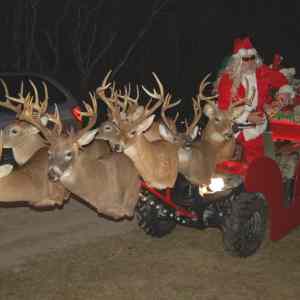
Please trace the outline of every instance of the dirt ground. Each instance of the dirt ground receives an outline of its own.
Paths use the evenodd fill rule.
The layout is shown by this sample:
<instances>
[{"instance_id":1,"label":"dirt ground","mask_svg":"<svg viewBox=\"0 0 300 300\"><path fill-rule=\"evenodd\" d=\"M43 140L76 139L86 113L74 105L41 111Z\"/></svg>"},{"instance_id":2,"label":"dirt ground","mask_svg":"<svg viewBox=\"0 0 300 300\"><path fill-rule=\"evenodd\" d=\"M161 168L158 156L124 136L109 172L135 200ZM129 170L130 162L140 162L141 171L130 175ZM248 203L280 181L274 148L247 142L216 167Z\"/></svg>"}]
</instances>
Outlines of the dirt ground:
<instances>
[{"instance_id":1,"label":"dirt ground","mask_svg":"<svg viewBox=\"0 0 300 300\"><path fill-rule=\"evenodd\" d=\"M8 209L0 209L0 300L18 299L27 300L80 300L108 299L117 300L169 299L234 300L254 299L269 300L285 300L300 299L300 228L295 230L280 242L269 242L255 255L247 259L231 258L223 252L221 232L213 229L203 231L179 226L168 236L161 239L154 239L144 234L137 226L135 222L112 222L99 217L91 210L79 204L71 203L61 210L39 213L26 208Z\"/></svg>"}]
</instances>

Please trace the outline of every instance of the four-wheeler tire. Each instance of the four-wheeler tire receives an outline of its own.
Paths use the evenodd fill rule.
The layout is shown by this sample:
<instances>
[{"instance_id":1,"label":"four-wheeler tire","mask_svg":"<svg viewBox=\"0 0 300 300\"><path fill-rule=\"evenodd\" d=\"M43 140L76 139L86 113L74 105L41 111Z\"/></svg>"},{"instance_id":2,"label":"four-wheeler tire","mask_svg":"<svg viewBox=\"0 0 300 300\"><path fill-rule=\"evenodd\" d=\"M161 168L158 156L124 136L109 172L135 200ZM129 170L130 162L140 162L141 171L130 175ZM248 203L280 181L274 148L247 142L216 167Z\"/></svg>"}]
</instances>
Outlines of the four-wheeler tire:
<instances>
[{"instance_id":1,"label":"four-wheeler tire","mask_svg":"<svg viewBox=\"0 0 300 300\"><path fill-rule=\"evenodd\" d=\"M140 199L137 204L135 213L138 221L138 225L143 229L145 233L154 237L160 238L170 233L174 229L176 225L176 221L170 218L168 215L164 214L164 210L162 205L158 204L158 203L154 196L148 195L146 201Z\"/></svg>"},{"instance_id":2,"label":"four-wheeler tire","mask_svg":"<svg viewBox=\"0 0 300 300\"><path fill-rule=\"evenodd\" d=\"M226 252L232 256L247 257L255 253L261 245L266 236L267 226L267 204L262 194L258 193L250 193L242 192L231 200L231 211L226 213L225 214L224 223L222 227L223 231L224 247Z\"/></svg>"}]
</instances>

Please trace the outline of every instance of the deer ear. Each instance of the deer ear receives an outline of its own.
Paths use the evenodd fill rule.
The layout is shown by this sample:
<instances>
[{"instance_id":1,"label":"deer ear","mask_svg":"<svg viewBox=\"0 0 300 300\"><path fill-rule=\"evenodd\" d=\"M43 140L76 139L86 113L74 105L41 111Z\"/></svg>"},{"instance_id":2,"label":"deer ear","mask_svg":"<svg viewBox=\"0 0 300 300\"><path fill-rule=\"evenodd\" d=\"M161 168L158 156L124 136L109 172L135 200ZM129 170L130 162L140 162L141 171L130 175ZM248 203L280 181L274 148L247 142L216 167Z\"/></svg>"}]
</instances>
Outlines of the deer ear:
<instances>
[{"instance_id":1,"label":"deer ear","mask_svg":"<svg viewBox=\"0 0 300 300\"><path fill-rule=\"evenodd\" d=\"M159 124L159 132L163 139L169 142L174 143L174 137L173 135L167 127L163 124Z\"/></svg>"},{"instance_id":2,"label":"deer ear","mask_svg":"<svg viewBox=\"0 0 300 300\"><path fill-rule=\"evenodd\" d=\"M5 165L1 165L0 168L0 178L8 176L12 171L13 169L13 165L9 164L3 164Z\"/></svg>"},{"instance_id":3,"label":"deer ear","mask_svg":"<svg viewBox=\"0 0 300 300\"><path fill-rule=\"evenodd\" d=\"M204 114L210 119L215 115L215 108L212 104L209 103L205 104L205 105L203 109Z\"/></svg>"},{"instance_id":4,"label":"deer ear","mask_svg":"<svg viewBox=\"0 0 300 300\"><path fill-rule=\"evenodd\" d=\"M146 119L141 123L137 126L136 131L137 135L138 135L147 130L152 124L154 120L155 116L154 114L152 115Z\"/></svg>"},{"instance_id":5,"label":"deer ear","mask_svg":"<svg viewBox=\"0 0 300 300\"><path fill-rule=\"evenodd\" d=\"M194 127L192 132L190 136L192 140L196 139L197 135L198 135L199 127L198 125Z\"/></svg>"},{"instance_id":6,"label":"deer ear","mask_svg":"<svg viewBox=\"0 0 300 300\"><path fill-rule=\"evenodd\" d=\"M40 120L43 126L47 126L49 119L47 115L43 115L45 116L41 116Z\"/></svg>"},{"instance_id":7,"label":"deer ear","mask_svg":"<svg viewBox=\"0 0 300 300\"><path fill-rule=\"evenodd\" d=\"M36 127L32 125L29 125L26 129L26 133L29 135L33 135L39 133L40 130Z\"/></svg>"},{"instance_id":8,"label":"deer ear","mask_svg":"<svg viewBox=\"0 0 300 300\"><path fill-rule=\"evenodd\" d=\"M80 146L84 146L92 142L95 137L95 136L98 132L98 128L96 129L94 129L87 132L80 137L77 141Z\"/></svg>"}]
</instances>

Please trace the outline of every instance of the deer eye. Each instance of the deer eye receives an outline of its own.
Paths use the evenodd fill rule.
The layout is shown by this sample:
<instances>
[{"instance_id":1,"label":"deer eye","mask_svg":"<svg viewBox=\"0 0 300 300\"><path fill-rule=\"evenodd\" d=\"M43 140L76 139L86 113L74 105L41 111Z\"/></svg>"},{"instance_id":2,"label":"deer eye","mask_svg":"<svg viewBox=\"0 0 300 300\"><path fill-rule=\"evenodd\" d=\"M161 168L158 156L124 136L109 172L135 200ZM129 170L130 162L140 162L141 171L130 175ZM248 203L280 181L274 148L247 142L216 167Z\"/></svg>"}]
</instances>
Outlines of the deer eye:
<instances>
[{"instance_id":1,"label":"deer eye","mask_svg":"<svg viewBox=\"0 0 300 300\"><path fill-rule=\"evenodd\" d=\"M217 122L218 124L221 120L221 118L217 117L215 119L216 124Z\"/></svg>"},{"instance_id":2,"label":"deer eye","mask_svg":"<svg viewBox=\"0 0 300 300\"><path fill-rule=\"evenodd\" d=\"M65 153L65 156L66 160L71 160L72 158L72 153L73 152L69 151Z\"/></svg>"},{"instance_id":3,"label":"deer eye","mask_svg":"<svg viewBox=\"0 0 300 300\"><path fill-rule=\"evenodd\" d=\"M10 134L13 135L14 135L18 134L18 130L16 128L12 128L10 131Z\"/></svg>"},{"instance_id":4,"label":"deer eye","mask_svg":"<svg viewBox=\"0 0 300 300\"><path fill-rule=\"evenodd\" d=\"M105 125L104 127L104 131L110 132L111 130L112 132L112 126L110 125Z\"/></svg>"},{"instance_id":5,"label":"deer eye","mask_svg":"<svg viewBox=\"0 0 300 300\"><path fill-rule=\"evenodd\" d=\"M131 130L128 134L129 137L134 137L136 134L136 130Z\"/></svg>"}]
</instances>

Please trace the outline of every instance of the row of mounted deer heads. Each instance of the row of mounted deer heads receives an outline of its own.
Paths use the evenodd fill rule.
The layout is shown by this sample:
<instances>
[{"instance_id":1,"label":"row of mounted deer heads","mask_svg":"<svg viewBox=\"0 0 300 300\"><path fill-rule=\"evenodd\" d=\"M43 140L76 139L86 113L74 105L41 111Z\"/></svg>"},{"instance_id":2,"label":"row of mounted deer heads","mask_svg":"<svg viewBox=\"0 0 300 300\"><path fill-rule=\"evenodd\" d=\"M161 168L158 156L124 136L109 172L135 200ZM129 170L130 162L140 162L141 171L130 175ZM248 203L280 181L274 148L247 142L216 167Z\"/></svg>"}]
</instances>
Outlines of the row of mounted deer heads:
<instances>
[{"instance_id":1,"label":"row of mounted deer heads","mask_svg":"<svg viewBox=\"0 0 300 300\"><path fill-rule=\"evenodd\" d=\"M234 145L232 122L243 110L242 106L233 106L226 112L219 111L213 100L216 96L206 97L203 93L208 84L207 77L200 83L198 94L192 101L194 116L190 124L186 121L186 129L184 133L178 132L176 125L178 114L173 120L166 115L167 110L177 106L181 101L173 102L171 94L166 92L157 75L152 73L159 89L151 92L142 85L143 92L150 98L144 106L139 103L140 92L137 87L136 98L132 98L130 86L117 90L115 83L109 81L110 71L94 94L90 93L90 103L83 101L85 109L81 114L89 118L89 124L83 129L64 131L57 107L52 114L48 112L48 91L44 83L44 99L40 101L36 86L31 82L34 93L25 94L22 85L17 96L11 96L4 81L1 81L5 92L5 100L0 102L1 106L16 112L16 120L1 132L1 148L12 148L16 160L20 167L0 179L0 202L26 201L35 206L61 205L72 193L92 205L98 212L114 218L132 216L139 193L139 179L140 175L150 186L160 189L174 186L178 173L181 173L195 185L208 185L217 163L232 156ZM100 98L109 108L108 121L102 123L98 128L94 128L97 117L97 102ZM204 112L209 119L200 140L197 139L198 123ZM105 141L119 146L121 153L112 152ZM155 112L161 107L161 121L155 121ZM248 99L243 102L253 100L254 94Z\"/></svg>"},{"instance_id":2,"label":"row of mounted deer heads","mask_svg":"<svg viewBox=\"0 0 300 300\"><path fill-rule=\"evenodd\" d=\"M172 103L172 97L170 93L166 93L162 84L156 74L152 73L159 89L151 92L142 86L143 91L150 97L145 107L138 103L140 92L137 88L137 95L134 99L130 94L130 88L124 88L123 92L115 88L115 84L108 82L109 73L104 79L101 85L96 91L98 97L105 102L110 111L109 120L101 124L96 138L107 140L113 144L118 144L122 150L134 163L139 173L148 184L161 189L174 186L179 171L194 184L201 185L208 185L218 162L229 159L233 156L235 144L232 128L233 121L244 112L244 104L252 101L254 97L254 92L248 97L231 105L227 111L220 111L214 101L217 95L209 96L204 96L204 90L211 83L207 81L209 74L201 81L197 95L192 99L193 119L190 124L185 120L185 132L178 132L176 124L179 114L173 119L167 117L166 111L180 104L180 100ZM201 140L197 139L199 129L198 124L204 113L208 118L208 122L202 134ZM154 121L154 112L161 107L161 121Z\"/></svg>"}]
</instances>

